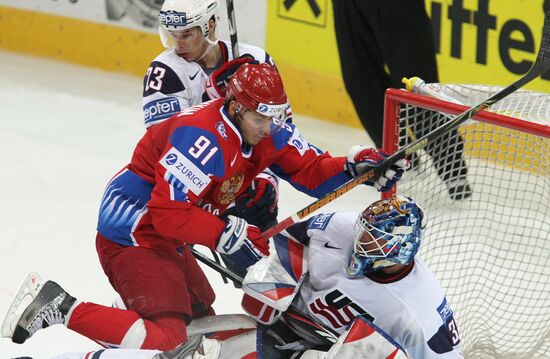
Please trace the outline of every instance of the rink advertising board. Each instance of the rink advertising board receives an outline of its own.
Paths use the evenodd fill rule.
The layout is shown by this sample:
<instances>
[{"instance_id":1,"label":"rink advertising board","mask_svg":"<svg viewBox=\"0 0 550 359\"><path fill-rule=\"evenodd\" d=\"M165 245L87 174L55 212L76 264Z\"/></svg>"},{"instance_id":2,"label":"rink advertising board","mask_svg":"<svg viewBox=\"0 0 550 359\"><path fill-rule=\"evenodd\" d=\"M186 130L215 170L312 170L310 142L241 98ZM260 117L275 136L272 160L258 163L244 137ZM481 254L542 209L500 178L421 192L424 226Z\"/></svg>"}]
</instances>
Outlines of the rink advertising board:
<instances>
[{"instance_id":1,"label":"rink advertising board","mask_svg":"<svg viewBox=\"0 0 550 359\"><path fill-rule=\"evenodd\" d=\"M527 72L536 57L540 40L543 21L542 0L426 0L426 7L434 26L440 81L448 83L475 83L499 85L508 85ZM277 61L283 75L295 111L339 123L361 127L347 95L341 77L332 13L332 1L327 1L324 14L319 14L319 24L307 20L312 12L309 0L268 0L268 7L266 47ZM529 89L550 93L550 72L526 86ZM324 16L328 19L323 26L318 26ZM316 0L317 5L325 4L323 0ZM294 4L289 8L284 6L290 3ZM280 9L287 10L281 14Z\"/></svg>"},{"instance_id":2,"label":"rink advertising board","mask_svg":"<svg viewBox=\"0 0 550 359\"><path fill-rule=\"evenodd\" d=\"M432 21L438 54L438 63L442 82L479 83L497 85L508 85L527 72L534 62L541 39L541 31L544 19L543 0L427 0L427 9ZM545 74L541 80L534 81L528 88L550 93L550 72Z\"/></svg>"},{"instance_id":3,"label":"rink advertising board","mask_svg":"<svg viewBox=\"0 0 550 359\"><path fill-rule=\"evenodd\" d=\"M162 48L158 38L156 20L158 5L153 1L101 0L88 1L76 0L0 0L0 48L7 50L52 58L107 70L124 72L142 76L149 62Z\"/></svg>"},{"instance_id":4,"label":"rink advertising board","mask_svg":"<svg viewBox=\"0 0 550 359\"><path fill-rule=\"evenodd\" d=\"M47 57L112 71L124 72L142 76L151 60L163 50L158 37L158 14L162 1L155 0L0 0L0 49ZM236 0L235 7L240 41L264 47L266 0ZM224 0L220 0L220 19L217 32L220 38L228 38L228 28ZM256 21L252 22L245 20L253 17Z\"/></svg>"},{"instance_id":5,"label":"rink advertising board","mask_svg":"<svg viewBox=\"0 0 550 359\"><path fill-rule=\"evenodd\" d=\"M331 0L268 0L266 32L266 48L275 59L282 74L286 89L295 112L329 120L333 122L359 127L360 124L352 104L346 92L341 76L336 41L334 33L332 6Z\"/></svg>"},{"instance_id":6,"label":"rink advertising board","mask_svg":"<svg viewBox=\"0 0 550 359\"><path fill-rule=\"evenodd\" d=\"M48 57L112 71L124 72L142 76L150 60L162 50L157 31L158 1L144 0L0 0L0 49ZM295 112L343 124L360 127L360 123L342 82L333 21L332 0L235 0L237 25L240 41L249 41L251 34L265 34L265 48L274 57L280 70ZM526 72L535 59L540 39L540 31L543 21L542 0L425 0L434 26L441 82L476 83L503 85L511 83ZM550 93L550 73L533 82L527 88ZM222 0L220 30L223 39L226 26L224 4ZM263 47L260 42L251 42Z\"/></svg>"}]
</instances>

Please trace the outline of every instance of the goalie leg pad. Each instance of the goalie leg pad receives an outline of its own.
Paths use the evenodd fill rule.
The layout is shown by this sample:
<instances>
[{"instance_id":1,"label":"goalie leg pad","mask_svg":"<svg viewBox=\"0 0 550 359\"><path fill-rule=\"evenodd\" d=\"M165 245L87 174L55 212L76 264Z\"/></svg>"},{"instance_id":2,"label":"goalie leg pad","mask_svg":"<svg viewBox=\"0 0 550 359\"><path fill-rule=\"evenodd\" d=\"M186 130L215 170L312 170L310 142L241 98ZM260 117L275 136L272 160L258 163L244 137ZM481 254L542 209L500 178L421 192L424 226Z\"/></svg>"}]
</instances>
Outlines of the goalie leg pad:
<instances>
[{"instance_id":1,"label":"goalie leg pad","mask_svg":"<svg viewBox=\"0 0 550 359\"><path fill-rule=\"evenodd\" d=\"M247 329L255 329L257 325L253 319L243 314L227 314L221 315L208 316L195 319L191 322L187 328L187 332L189 336L197 334L205 334L214 332Z\"/></svg>"},{"instance_id":2,"label":"goalie leg pad","mask_svg":"<svg viewBox=\"0 0 550 359\"><path fill-rule=\"evenodd\" d=\"M191 336L185 343L173 350L166 352L156 354L152 359L216 359L220 358L221 345L219 341L206 338L203 334L196 334L198 335Z\"/></svg>"}]
</instances>

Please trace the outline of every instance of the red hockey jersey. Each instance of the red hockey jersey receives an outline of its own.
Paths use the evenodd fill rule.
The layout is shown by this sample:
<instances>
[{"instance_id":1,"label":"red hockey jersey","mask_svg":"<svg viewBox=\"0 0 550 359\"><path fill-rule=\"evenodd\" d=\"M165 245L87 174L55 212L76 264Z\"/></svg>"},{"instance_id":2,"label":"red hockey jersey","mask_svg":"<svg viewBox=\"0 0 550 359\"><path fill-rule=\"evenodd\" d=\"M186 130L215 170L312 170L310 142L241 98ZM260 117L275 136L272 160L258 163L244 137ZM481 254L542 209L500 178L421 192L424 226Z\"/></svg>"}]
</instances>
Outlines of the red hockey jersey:
<instances>
[{"instance_id":1,"label":"red hockey jersey","mask_svg":"<svg viewBox=\"0 0 550 359\"><path fill-rule=\"evenodd\" d=\"M287 124L279 131L263 139L253 147L244 145L241 135L223 108L223 99L217 99L185 110L159 125L151 127L136 146L131 162L108 183L100 208L98 230L105 237L121 245L155 248L162 247L173 248L184 244L202 244L213 249L226 223L218 217L249 185L258 173L268 167L281 178L288 181L297 189L312 196L321 197L349 179L344 171L345 157L333 157L307 142L293 124Z\"/></svg>"}]
</instances>

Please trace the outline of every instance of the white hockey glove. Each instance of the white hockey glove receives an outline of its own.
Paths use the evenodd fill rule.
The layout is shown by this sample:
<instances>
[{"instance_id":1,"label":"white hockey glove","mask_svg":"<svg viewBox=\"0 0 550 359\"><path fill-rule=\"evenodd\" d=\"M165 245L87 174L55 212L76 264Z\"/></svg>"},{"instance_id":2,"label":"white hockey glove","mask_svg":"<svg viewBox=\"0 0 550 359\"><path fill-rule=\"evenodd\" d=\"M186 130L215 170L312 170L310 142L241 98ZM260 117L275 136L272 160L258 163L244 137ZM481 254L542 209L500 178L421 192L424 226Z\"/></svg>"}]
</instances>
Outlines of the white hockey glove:
<instances>
[{"instance_id":1,"label":"white hockey glove","mask_svg":"<svg viewBox=\"0 0 550 359\"><path fill-rule=\"evenodd\" d=\"M355 145L350 149L345 166L345 171L351 179L379 165L388 155L380 150L360 145ZM408 159L401 159L393 165L380 177L366 183L374 187L381 192L385 192L392 188L397 181L401 178L405 170L407 170L410 166Z\"/></svg>"},{"instance_id":2,"label":"white hockey glove","mask_svg":"<svg viewBox=\"0 0 550 359\"><path fill-rule=\"evenodd\" d=\"M249 225L244 219L230 215L227 217L227 224L224 230L220 236L216 250L220 253L227 255L231 260L242 267L247 268L258 261L265 256L269 256L269 244L268 240L262 237L260 229L257 226Z\"/></svg>"}]
</instances>

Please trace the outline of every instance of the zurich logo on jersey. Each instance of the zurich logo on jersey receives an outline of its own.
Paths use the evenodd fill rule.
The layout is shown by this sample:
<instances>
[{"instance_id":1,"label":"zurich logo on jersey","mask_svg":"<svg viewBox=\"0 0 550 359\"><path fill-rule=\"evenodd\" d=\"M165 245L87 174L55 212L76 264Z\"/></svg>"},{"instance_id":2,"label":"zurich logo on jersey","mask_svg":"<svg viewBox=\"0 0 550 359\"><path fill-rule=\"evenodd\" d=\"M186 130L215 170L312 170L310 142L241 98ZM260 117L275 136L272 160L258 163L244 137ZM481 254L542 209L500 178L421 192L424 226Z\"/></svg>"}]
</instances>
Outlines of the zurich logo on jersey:
<instances>
[{"instance_id":1,"label":"zurich logo on jersey","mask_svg":"<svg viewBox=\"0 0 550 359\"><path fill-rule=\"evenodd\" d=\"M170 155L169 153L167 157L166 158L166 163L169 165L173 165L177 160L178 159L176 154L172 153Z\"/></svg>"},{"instance_id":2,"label":"zurich logo on jersey","mask_svg":"<svg viewBox=\"0 0 550 359\"><path fill-rule=\"evenodd\" d=\"M267 105L263 104L258 107L258 111L261 113L267 113L268 111L269 110Z\"/></svg>"},{"instance_id":3,"label":"zurich logo on jersey","mask_svg":"<svg viewBox=\"0 0 550 359\"><path fill-rule=\"evenodd\" d=\"M186 12L179 12L172 10L166 11L159 11L159 20L161 24L167 27L172 27L187 26Z\"/></svg>"},{"instance_id":4,"label":"zurich logo on jersey","mask_svg":"<svg viewBox=\"0 0 550 359\"><path fill-rule=\"evenodd\" d=\"M219 134L226 140L228 140L227 132L225 127L223 123L221 121L216 124L216 128Z\"/></svg>"}]
</instances>

